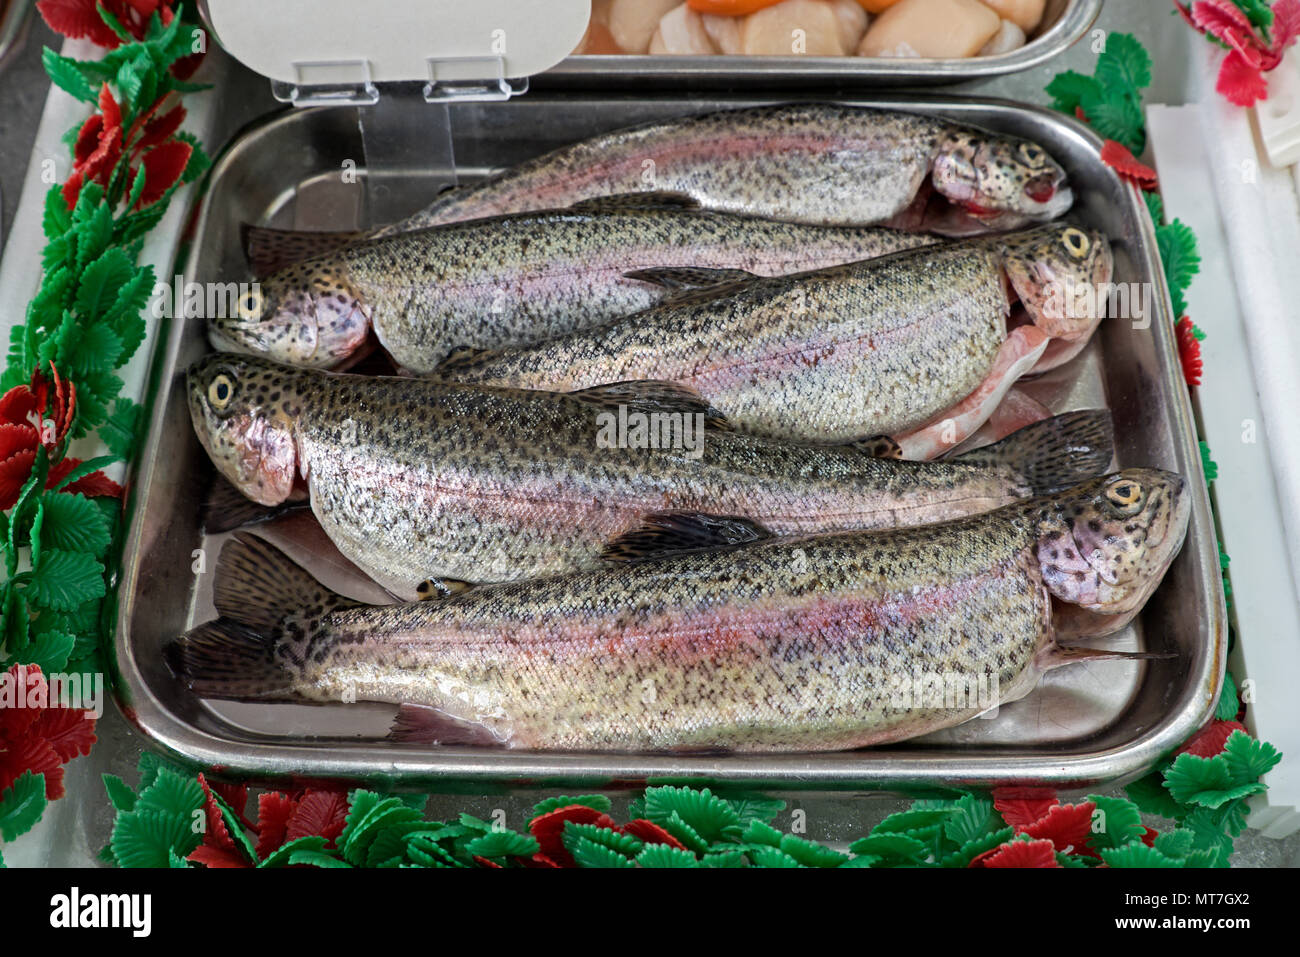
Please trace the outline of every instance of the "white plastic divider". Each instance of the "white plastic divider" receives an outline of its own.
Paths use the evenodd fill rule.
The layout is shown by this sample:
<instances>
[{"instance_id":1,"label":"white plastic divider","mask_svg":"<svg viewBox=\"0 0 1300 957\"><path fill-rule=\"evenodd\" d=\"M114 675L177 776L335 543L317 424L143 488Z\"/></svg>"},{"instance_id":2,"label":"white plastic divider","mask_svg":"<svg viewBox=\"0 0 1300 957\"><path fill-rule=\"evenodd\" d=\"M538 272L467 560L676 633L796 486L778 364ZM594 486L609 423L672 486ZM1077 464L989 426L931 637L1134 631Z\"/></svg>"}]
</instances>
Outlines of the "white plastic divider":
<instances>
[{"instance_id":1,"label":"white plastic divider","mask_svg":"<svg viewBox=\"0 0 1300 957\"><path fill-rule=\"evenodd\" d=\"M1265 778L1270 791L1253 802L1250 824L1271 837L1284 837L1300 829L1300 723L1296 719L1295 682L1300 675L1300 590L1297 585L1294 532L1289 532L1283 502L1300 496L1300 486L1277 462L1285 444L1300 440L1294 401L1288 402L1285 389L1263 389L1259 362L1286 359L1287 344L1274 339L1275 326L1295 323L1300 291L1284 292L1296 278L1300 257L1300 222L1289 172L1260 166L1246 113L1225 103L1206 102L1186 107L1150 106L1147 125L1168 219L1181 218L1198 236L1203 266L1188 295L1190 317L1208 334L1201 347L1206 373L1196 395L1203 432L1220 469L1212 488L1225 550L1230 555L1234 613L1239 640L1228 665L1250 699L1249 724L1253 733L1276 746L1287 758ZM1290 396L1300 396L1300 366L1292 366Z\"/></svg>"},{"instance_id":2,"label":"white plastic divider","mask_svg":"<svg viewBox=\"0 0 1300 957\"><path fill-rule=\"evenodd\" d=\"M10 328L24 321L26 307L38 289L41 276L41 256L45 243L42 226L45 196L52 182L64 183L71 170L71 156L61 137L71 127L83 122L91 110L55 86L50 88L31 154L20 200L0 265L0 341L8 345ZM104 741L87 757L75 759L67 768L67 797L48 806L36 828L3 847L8 866L87 866L99 848L87 848L82 825L106 801L95 770ZM190 185L177 191L166 214L145 240L140 263L153 265L159 281L170 283L177 246L192 202ZM153 299L147 310L146 338L120 375L124 379L121 395L140 402L161 323L152 316ZM187 117L184 125L210 152L215 90L185 97ZM219 50L211 49L196 80L218 84L228 64ZM96 59L102 51L88 41L67 40L61 54L80 59ZM91 436L74 444L70 453L84 459L107 453L107 447ZM126 738L119 715L107 714L119 739ZM119 462L104 471L121 482L126 468ZM116 709L111 701L105 701L106 712Z\"/></svg>"}]
</instances>

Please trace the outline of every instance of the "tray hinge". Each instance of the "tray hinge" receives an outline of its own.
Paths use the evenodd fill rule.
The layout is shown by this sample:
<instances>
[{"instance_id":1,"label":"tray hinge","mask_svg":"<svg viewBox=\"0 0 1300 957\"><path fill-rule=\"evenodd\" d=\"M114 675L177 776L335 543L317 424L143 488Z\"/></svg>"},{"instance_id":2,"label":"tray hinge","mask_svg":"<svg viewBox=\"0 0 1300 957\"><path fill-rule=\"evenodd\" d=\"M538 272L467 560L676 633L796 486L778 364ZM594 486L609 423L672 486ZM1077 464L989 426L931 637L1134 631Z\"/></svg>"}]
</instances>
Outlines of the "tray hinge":
<instances>
[{"instance_id":1,"label":"tray hinge","mask_svg":"<svg viewBox=\"0 0 1300 957\"><path fill-rule=\"evenodd\" d=\"M272 95L279 101L303 107L333 105L371 105L379 101L379 91L372 78L369 60L349 61L295 61L292 65L295 72L295 82L271 80Z\"/></svg>"}]
</instances>

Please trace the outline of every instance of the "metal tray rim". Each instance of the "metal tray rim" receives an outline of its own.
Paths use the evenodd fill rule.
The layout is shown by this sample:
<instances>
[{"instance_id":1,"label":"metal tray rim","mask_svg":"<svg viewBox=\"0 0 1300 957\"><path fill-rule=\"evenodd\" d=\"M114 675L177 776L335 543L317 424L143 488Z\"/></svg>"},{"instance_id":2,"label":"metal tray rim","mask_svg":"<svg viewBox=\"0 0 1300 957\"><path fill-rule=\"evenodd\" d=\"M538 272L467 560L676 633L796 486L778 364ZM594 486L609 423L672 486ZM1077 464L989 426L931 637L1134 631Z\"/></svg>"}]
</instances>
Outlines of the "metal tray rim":
<instances>
[{"instance_id":1,"label":"metal tray rim","mask_svg":"<svg viewBox=\"0 0 1300 957\"><path fill-rule=\"evenodd\" d=\"M314 779L385 780L404 786L451 781L524 787L554 780L600 786L627 786L657 779L802 790L910 790L949 787L989 787L1014 781L1070 789L1134 778L1181 744L1208 719L1217 699L1226 659L1226 609L1217 576L1218 558L1212 534L1187 543L1197 551L1198 581L1213 616L1206 633L1212 644L1191 673L1172 714L1125 744L1098 752L1068 755L1010 755L992 750L953 757L913 750L858 751L803 754L700 756L518 752L467 748L448 753L404 747L352 744L326 751L314 744L232 742L190 725L168 710L141 678L130 639L133 615L142 596L137 590L144 504L155 479L166 402L151 402L149 437L128 481L130 523L118 589L120 598L112 665L116 673L115 692L124 714L155 744L187 760L261 778L284 778L288 769L302 769ZM1171 301L1155 251L1154 226L1135 186L1124 185L1142 231L1138 262L1158 295L1152 326L1165 391L1174 397L1175 436L1193 491L1194 527L1213 530L1188 393L1182 381L1174 338ZM1029 112L1064 129L1099 156L1102 142L1089 128L1062 114L1005 99L909 94L841 98L856 105L903 109L994 109ZM183 322L172 322L156 353L147 395L153 397L171 380L184 333ZM293 115L279 111L248 126L231 143ZM199 229L212 211L203 199ZM210 175L222 169L228 157L220 157Z\"/></svg>"}]
</instances>

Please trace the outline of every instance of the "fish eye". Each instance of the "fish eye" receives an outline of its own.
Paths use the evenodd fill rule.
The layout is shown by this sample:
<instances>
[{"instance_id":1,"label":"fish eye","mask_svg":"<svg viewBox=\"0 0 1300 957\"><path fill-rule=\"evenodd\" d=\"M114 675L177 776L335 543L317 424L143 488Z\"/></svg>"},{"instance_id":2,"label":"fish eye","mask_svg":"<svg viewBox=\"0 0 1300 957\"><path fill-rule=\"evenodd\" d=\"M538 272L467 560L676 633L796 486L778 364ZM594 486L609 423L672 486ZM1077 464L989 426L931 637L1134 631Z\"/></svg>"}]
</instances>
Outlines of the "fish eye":
<instances>
[{"instance_id":1,"label":"fish eye","mask_svg":"<svg viewBox=\"0 0 1300 957\"><path fill-rule=\"evenodd\" d=\"M217 375L210 383L208 389L208 398L211 405L218 411L223 410L229 403L234 393L234 383L225 373Z\"/></svg>"},{"instance_id":2,"label":"fish eye","mask_svg":"<svg viewBox=\"0 0 1300 957\"><path fill-rule=\"evenodd\" d=\"M255 320L261 317L264 301L259 287L255 283L253 288L240 297L237 304L237 311L240 317L245 320Z\"/></svg>"},{"instance_id":3,"label":"fish eye","mask_svg":"<svg viewBox=\"0 0 1300 957\"><path fill-rule=\"evenodd\" d=\"M1045 160L1045 153L1041 148L1035 145L1027 143L1022 143L1019 148L1020 157L1026 164L1032 168L1036 168L1042 166Z\"/></svg>"},{"instance_id":4,"label":"fish eye","mask_svg":"<svg viewBox=\"0 0 1300 957\"><path fill-rule=\"evenodd\" d=\"M1125 516L1134 514L1141 509L1146 494L1140 483L1131 480L1121 479L1106 489L1105 495L1110 504Z\"/></svg>"},{"instance_id":5,"label":"fish eye","mask_svg":"<svg viewBox=\"0 0 1300 957\"><path fill-rule=\"evenodd\" d=\"M1087 255L1091 247L1091 242L1086 233L1076 227L1071 227L1064 230L1061 236L1061 240L1067 251L1075 258L1081 259Z\"/></svg>"}]
</instances>

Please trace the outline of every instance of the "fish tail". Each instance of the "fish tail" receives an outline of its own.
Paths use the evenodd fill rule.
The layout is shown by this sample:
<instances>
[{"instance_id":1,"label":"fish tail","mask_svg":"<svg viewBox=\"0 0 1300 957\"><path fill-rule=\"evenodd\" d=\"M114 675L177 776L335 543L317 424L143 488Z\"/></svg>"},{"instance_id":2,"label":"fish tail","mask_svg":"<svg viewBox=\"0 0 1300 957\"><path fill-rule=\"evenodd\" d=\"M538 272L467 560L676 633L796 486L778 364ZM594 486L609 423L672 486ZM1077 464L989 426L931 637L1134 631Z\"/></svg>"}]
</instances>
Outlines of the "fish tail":
<instances>
[{"instance_id":1,"label":"fish tail","mask_svg":"<svg viewBox=\"0 0 1300 957\"><path fill-rule=\"evenodd\" d=\"M199 626L165 647L164 658L172 672L194 693L200 697L243 700L300 700L294 692L295 677L275 655L274 639L240 622L223 617Z\"/></svg>"},{"instance_id":2,"label":"fish tail","mask_svg":"<svg viewBox=\"0 0 1300 957\"><path fill-rule=\"evenodd\" d=\"M979 465L1009 465L1024 477L1035 496L1055 493L1106 472L1113 457L1113 426L1109 410L1086 410L1063 414L1026 426L999 442L964 454L956 461Z\"/></svg>"},{"instance_id":3,"label":"fish tail","mask_svg":"<svg viewBox=\"0 0 1300 957\"><path fill-rule=\"evenodd\" d=\"M286 266L342 247L369 238L369 233L358 231L292 231L242 224L241 238L249 264L256 277L263 278Z\"/></svg>"},{"instance_id":4,"label":"fish tail","mask_svg":"<svg viewBox=\"0 0 1300 957\"><path fill-rule=\"evenodd\" d=\"M333 609L356 606L355 602L335 594L268 542L250 535L237 534L224 544L215 572L214 603L220 618L191 630L165 649L164 655L173 672L196 693L204 697L267 700L302 700L295 690L300 676L290 662L305 660L301 648L281 648L282 623L293 618L300 623L298 642L316 640L313 622L301 620L304 614L316 619ZM280 654L287 650L297 654Z\"/></svg>"}]
</instances>

